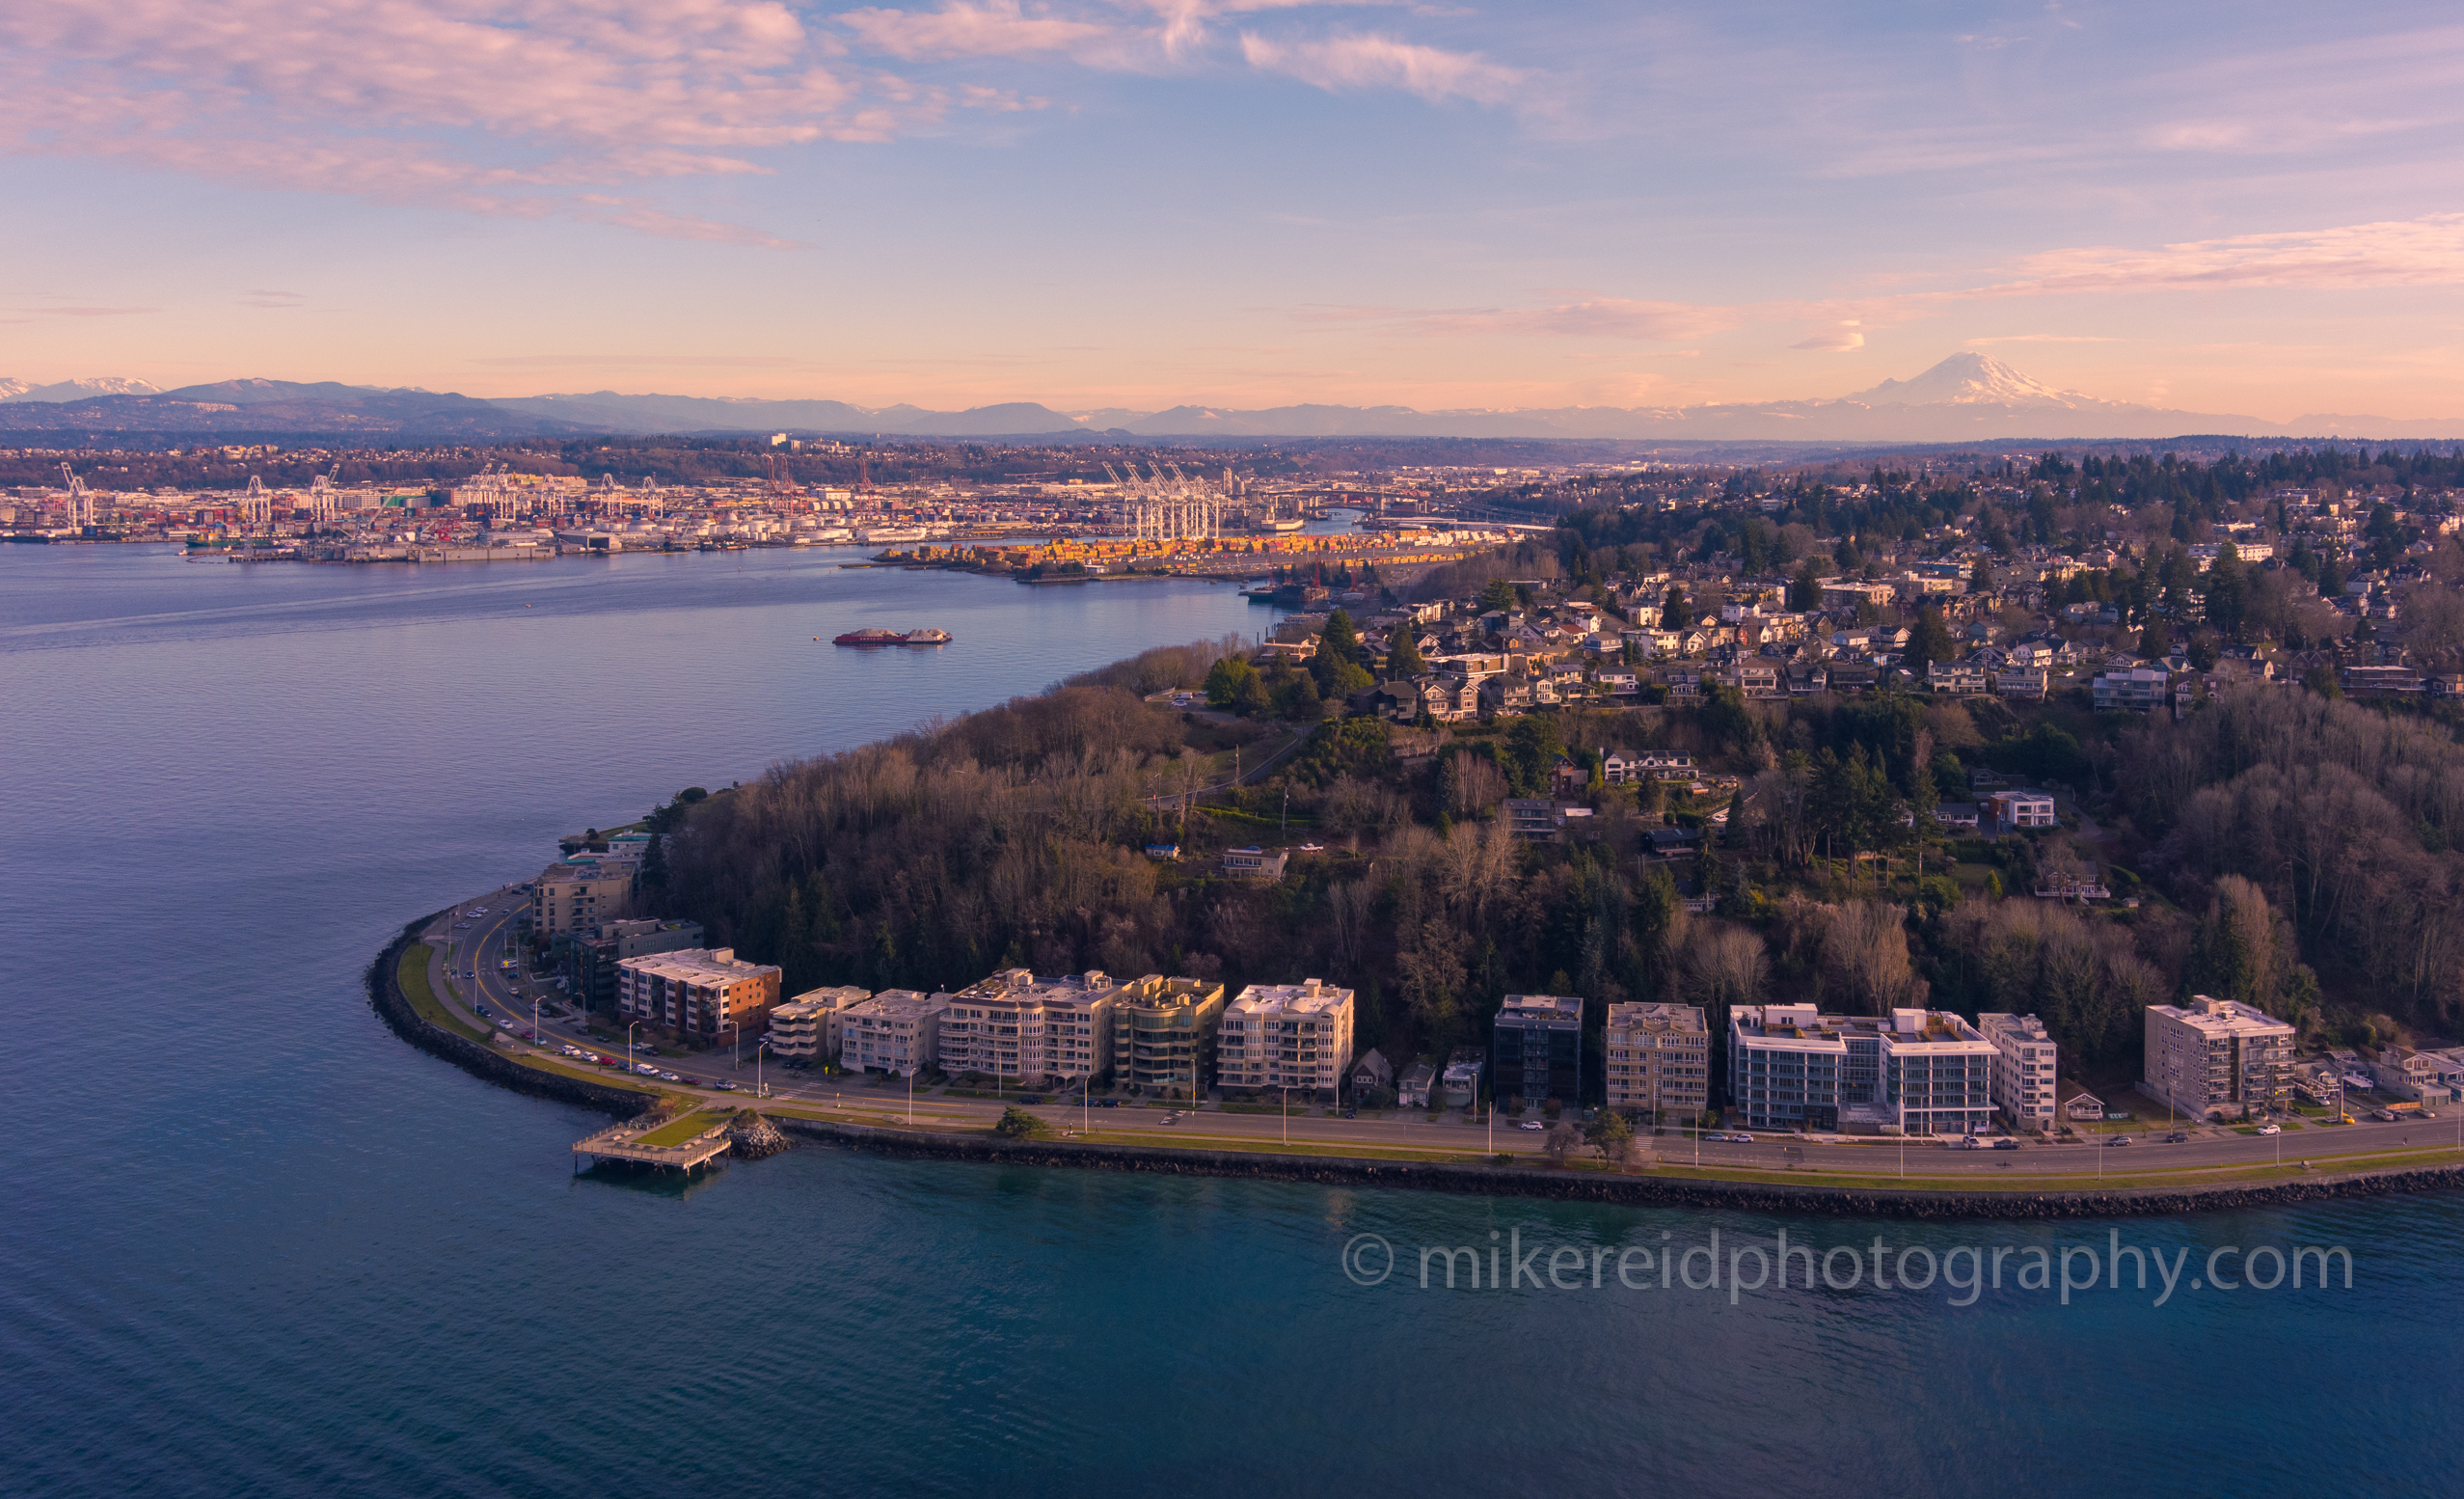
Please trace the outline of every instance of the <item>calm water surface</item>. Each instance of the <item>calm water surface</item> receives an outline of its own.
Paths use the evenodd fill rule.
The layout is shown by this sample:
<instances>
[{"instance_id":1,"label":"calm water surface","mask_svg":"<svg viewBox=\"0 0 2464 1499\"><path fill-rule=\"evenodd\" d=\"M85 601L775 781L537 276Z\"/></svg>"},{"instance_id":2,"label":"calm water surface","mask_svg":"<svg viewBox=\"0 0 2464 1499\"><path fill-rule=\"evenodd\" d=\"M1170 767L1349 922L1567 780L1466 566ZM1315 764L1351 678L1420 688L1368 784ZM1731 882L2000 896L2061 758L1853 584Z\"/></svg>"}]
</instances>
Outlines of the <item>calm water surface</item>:
<instances>
[{"instance_id":1,"label":"calm water surface","mask_svg":"<svg viewBox=\"0 0 2464 1499\"><path fill-rule=\"evenodd\" d=\"M11 797L0 894L14 959L6 995L11 1208L0 1224L0 1492L55 1494L1113 1493L2187 1493L2450 1492L2464 1205L2447 1197L2119 1225L1910 1227L893 1162L810 1148L727 1171L687 1193L572 1180L566 1149L597 1117L494 1090L393 1040L364 1005L357 973L401 920L541 865L557 832L632 819L663 796L978 706L1148 645L1259 628L1268 616L1221 586L1161 583L1037 589L962 577L837 569L838 554L766 553L418 569L191 563L148 548L0 548L0 741ZM1779 1228L1821 1249L1958 1251L2006 1249L2006 1286L1955 1308L1952 1290L1664 1290L1620 1250L1770 1245ZM2220 1245L2348 1244L2357 1266L2352 1291L2178 1292L2018 1290L2026 1249L2105 1249L2110 1228L2200 1272ZM1419 1247L1488 1245L1555 1249L1569 1289L1419 1290ZM854 653L813 642L853 627L931 625L958 635L946 651Z\"/></svg>"}]
</instances>

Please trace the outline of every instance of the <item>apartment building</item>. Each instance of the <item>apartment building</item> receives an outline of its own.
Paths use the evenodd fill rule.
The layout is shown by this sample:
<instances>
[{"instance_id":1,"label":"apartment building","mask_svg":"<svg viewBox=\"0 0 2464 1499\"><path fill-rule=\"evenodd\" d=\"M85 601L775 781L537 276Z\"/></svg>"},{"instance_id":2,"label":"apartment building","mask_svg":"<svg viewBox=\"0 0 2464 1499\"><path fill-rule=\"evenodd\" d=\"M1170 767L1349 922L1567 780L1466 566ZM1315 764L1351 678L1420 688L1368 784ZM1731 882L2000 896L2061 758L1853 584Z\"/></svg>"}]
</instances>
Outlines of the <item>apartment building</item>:
<instances>
[{"instance_id":1,"label":"apartment building","mask_svg":"<svg viewBox=\"0 0 2464 1499\"><path fill-rule=\"evenodd\" d=\"M624 959L704 946L704 930L698 922L642 919L607 922L570 935L560 963L573 999L586 1008L605 1011L615 1009L618 964Z\"/></svg>"},{"instance_id":2,"label":"apartment building","mask_svg":"<svg viewBox=\"0 0 2464 1499\"><path fill-rule=\"evenodd\" d=\"M2092 703L2096 710L2151 712L2167 706L2171 699L2171 676L2168 671L2156 668L2134 668L2101 673L2092 680Z\"/></svg>"},{"instance_id":3,"label":"apartment building","mask_svg":"<svg viewBox=\"0 0 2464 1499\"><path fill-rule=\"evenodd\" d=\"M1625 1002L1609 1005L1606 1022L1606 1102L1608 1106L1656 1123L1700 1115L1709 1103L1709 1039L1705 1013L1700 1007L1670 1003Z\"/></svg>"},{"instance_id":4,"label":"apartment building","mask_svg":"<svg viewBox=\"0 0 2464 1499\"><path fill-rule=\"evenodd\" d=\"M1955 1013L1899 1008L1882 1018L1826 1015L1807 1005L1738 1006L1730 1020L1729 1109L1750 1128L1851 1132L1969 1133L1991 1128L1991 1074L1999 1049Z\"/></svg>"},{"instance_id":5,"label":"apartment building","mask_svg":"<svg viewBox=\"0 0 2464 1499\"><path fill-rule=\"evenodd\" d=\"M1112 1006L1121 987L1100 970L1039 980L1028 968L1002 970L955 994L941 1021L937 1066L948 1074L975 1074L1010 1083L1042 1085L1091 1077L1111 1066Z\"/></svg>"},{"instance_id":6,"label":"apartment building","mask_svg":"<svg viewBox=\"0 0 2464 1499\"><path fill-rule=\"evenodd\" d=\"M779 997L782 971L777 966L754 964L737 959L732 948L691 948L621 960L617 966L617 1008L620 1019L660 1026L696 1044L715 1045L759 1034Z\"/></svg>"},{"instance_id":7,"label":"apartment building","mask_svg":"<svg viewBox=\"0 0 2464 1499\"><path fill-rule=\"evenodd\" d=\"M809 1061L824 1060L841 1052L844 1011L871 996L871 992L851 986L817 988L781 1002L771 1012L769 1032L770 1051L781 1057Z\"/></svg>"},{"instance_id":8,"label":"apartment building","mask_svg":"<svg viewBox=\"0 0 2464 1499\"><path fill-rule=\"evenodd\" d=\"M1251 985L1228 1005L1218 1033L1218 1078L1222 1087L1259 1092L1288 1089L1334 1102L1350 1058L1354 1030L1354 993L1313 978L1291 985Z\"/></svg>"},{"instance_id":9,"label":"apartment building","mask_svg":"<svg viewBox=\"0 0 2464 1499\"><path fill-rule=\"evenodd\" d=\"M1164 1097L1202 1097L1213 1075L1215 1044L1225 1008L1226 993L1221 983L1154 974L1123 984L1114 996L1111 1008L1111 1066L1117 1082Z\"/></svg>"},{"instance_id":10,"label":"apartment building","mask_svg":"<svg viewBox=\"0 0 2464 1499\"><path fill-rule=\"evenodd\" d=\"M1990 811L1993 831L1998 833L2021 830L2053 828L2058 825L2055 801L2050 793L2022 788L2012 788L1993 792L1982 806Z\"/></svg>"},{"instance_id":11,"label":"apartment building","mask_svg":"<svg viewBox=\"0 0 2464 1499\"><path fill-rule=\"evenodd\" d=\"M952 995L890 989L840 1011L841 1066L852 1072L881 1072L909 1077L935 1067L943 1015L953 1002Z\"/></svg>"},{"instance_id":12,"label":"apartment building","mask_svg":"<svg viewBox=\"0 0 2464 1499\"><path fill-rule=\"evenodd\" d=\"M534 883L532 904L532 931L539 941L591 928L628 915L639 863L631 858L582 856L562 859L546 867Z\"/></svg>"},{"instance_id":13,"label":"apartment building","mask_svg":"<svg viewBox=\"0 0 2464 1499\"><path fill-rule=\"evenodd\" d=\"M1582 1081L1582 1021L1584 1001L1580 997L1534 995L1507 995L1493 1024L1491 1079L1496 1096L1521 1098L1533 1103L1552 1100L1569 1104L1580 1102Z\"/></svg>"},{"instance_id":14,"label":"apartment building","mask_svg":"<svg viewBox=\"0 0 2464 1499\"><path fill-rule=\"evenodd\" d=\"M1997 1012L1979 1014L1976 1028L1997 1048L1990 1091L1991 1100L2007 1128L2043 1133L2054 1127L2059 1052L2037 1015L2020 1016Z\"/></svg>"},{"instance_id":15,"label":"apartment building","mask_svg":"<svg viewBox=\"0 0 2464 1499\"><path fill-rule=\"evenodd\" d=\"M2148 1006L2145 1024L2142 1091L2195 1119L2248 1113L2283 1112L2291 1105L2294 1027L2239 1002L2196 994L2186 1005Z\"/></svg>"}]
</instances>

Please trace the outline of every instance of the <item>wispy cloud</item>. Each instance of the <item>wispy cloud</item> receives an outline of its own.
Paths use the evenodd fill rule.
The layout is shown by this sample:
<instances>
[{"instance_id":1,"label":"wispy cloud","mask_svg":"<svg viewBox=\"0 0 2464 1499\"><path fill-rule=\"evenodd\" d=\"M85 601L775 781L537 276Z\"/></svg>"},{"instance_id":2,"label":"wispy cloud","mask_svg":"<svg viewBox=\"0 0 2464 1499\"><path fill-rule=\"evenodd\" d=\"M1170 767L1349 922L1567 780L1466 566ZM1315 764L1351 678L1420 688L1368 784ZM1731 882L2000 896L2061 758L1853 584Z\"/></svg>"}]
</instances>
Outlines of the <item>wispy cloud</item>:
<instances>
[{"instance_id":1,"label":"wispy cloud","mask_svg":"<svg viewBox=\"0 0 2464 1499\"><path fill-rule=\"evenodd\" d=\"M111 160L252 185L528 217L558 215L691 238L781 243L756 231L726 232L690 215L645 212L574 191L648 179L763 172L747 152L835 139L874 139L885 130L880 105L831 65L841 46L808 35L793 11L773 0L327 0L313 8L272 0L60 0L0 11L0 150ZM935 116L945 102L934 95L897 110L906 119Z\"/></svg>"},{"instance_id":2,"label":"wispy cloud","mask_svg":"<svg viewBox=\"0 0 2464 1499\"><path fill-rule=\"evenodd\" d=\"M1837 353L1851 352L1863 348L1866 336L1859 329L1859 321L1852 319L1843 322L1834 328L1819 332L1792 345L1796 350Z\"/></svg>"},{"instance_id":3,"label":"wispy cloud","mask_svg":"<svg viewBox=\"0 0 2464 1499\"><path fill-rule=\"evenodd\" d=\"M1436 310L1357 306L1322 306L1300 309L1291 315L1303 322L1376 324L1416 336L1530 335L1652 341L1687 341L1737 326L1739 315L1735 309L1686 303L1591 296L1583 300L1529 309L1479 308Z\"/></svg>"},{"instance_id":4,"label":"wispy cloud","mask_svg":"<svg viewBox=\"0 0 2464 1499\"><path fill-rule=\"evenodd\" d=\"M1384 88L1401 90L1436 103L1457 98L1491 105L1513 102L1531 76L1528 71L1488 62L1476 53L1455 52L1372 34L1281 41L1246 31L1239 39L1243 57L1253 68L1287 75L1330 92Z\"/></svg>"},{"instance_id":5,"label":"wispy cloud","mask_svg":"<svg viewBox=\"0 0 2464 1499\"><path fill-rule=\"evenodd\" d=\"M111 317L158 313L162 309L153 307L76 306L43 308L35 310L44 315L73 317Z\"/></svg>"},{"instance_id":6,"label":"wispy cloud","mask_svg":"<svg viewBox=\"0 0 2464 1499\"><path fill-rule=\"evenodd\" d=\"M2342 289L2464 285L2464 212L2315 230L2248 234L2169 244L2151 250L2089 246L2045 252L2023 259L2017 278L1937 296L1996 297L2076 293L2243 288L2247 287Z\"/></svg>"},{"instance_id":7,"label":"wispy cloud","mask_svg":"<svg viewBox=\"0 0 2464 1499\"><path fill-rule=\"evenodd\" d=\"M1116 24L1021 8L1016 0L988 0L982 4L955 0L933 12L870 7L843 13L834 18L868 50L911 62L954 58L1011 57L1070 51L1099 41L1109 43L1119 41L1124 29Z\"/></svg>"}]
</instances>

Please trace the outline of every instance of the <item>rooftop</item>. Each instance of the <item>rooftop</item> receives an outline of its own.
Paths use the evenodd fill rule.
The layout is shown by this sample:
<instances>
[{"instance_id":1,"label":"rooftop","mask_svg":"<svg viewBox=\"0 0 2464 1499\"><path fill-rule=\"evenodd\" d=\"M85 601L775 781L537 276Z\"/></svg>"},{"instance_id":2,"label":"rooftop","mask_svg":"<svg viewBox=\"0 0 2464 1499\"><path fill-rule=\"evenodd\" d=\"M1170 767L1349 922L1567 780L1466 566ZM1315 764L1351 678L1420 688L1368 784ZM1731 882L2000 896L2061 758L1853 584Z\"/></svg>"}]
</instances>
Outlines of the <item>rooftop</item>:
<instances>
[{"instance_id":1,"label":"rooftop","mask_svg":"<svg viewBox=\"0 0 2464 1499\"><path fill-rule=\"evenodd\" d=\"M2207 1035L2217 1037L2292 1034L2292 1027L2247 1003L2194 994L2186 1006L2161 1005L2150 1006L2151 1011L2186 1023Z\"/></svg>"},{"instance_id":2,"label":"rooftop","mask_svg":"<svg viewBox=\"0 0 2464 1499\"><path fill-rule=\"evenodd\" d=\"M620 967L639 973L689 983L726 982L765 973L777 973L781 970L774 966L755 964L736 959L733 947L713 949L691 948L622 960Z\"/></svg>"},{"instance_id":3,"label":"rooftop","mask_svg":"<svg viewBox=\"0 0 2464 1499\"><path fill-rule=\"evenodd\" d=\"M1291 985L1249 985L1230 1006L1233 1013L1247 1015L1320 1015L1340 1009L1351 1002L1352 991L1325 985L1322 980L1312 978Z\"/></svg>"}]
</instances>

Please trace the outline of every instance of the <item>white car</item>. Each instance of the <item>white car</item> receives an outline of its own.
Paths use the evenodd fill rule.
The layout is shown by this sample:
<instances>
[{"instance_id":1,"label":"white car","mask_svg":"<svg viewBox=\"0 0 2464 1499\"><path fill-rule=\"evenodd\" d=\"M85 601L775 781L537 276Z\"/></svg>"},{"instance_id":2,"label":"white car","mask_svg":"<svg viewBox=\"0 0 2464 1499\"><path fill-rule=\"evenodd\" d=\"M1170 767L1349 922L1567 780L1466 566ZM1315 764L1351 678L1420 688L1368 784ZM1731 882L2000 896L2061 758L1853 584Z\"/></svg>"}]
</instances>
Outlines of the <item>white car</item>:
<instances>
[{"instance_id":1,"label":"white car","mask_svg":"<svg viewBox=\"0 0 2464 1499\"><path fill-rule=\"evenodd\" d=\"M1544 1131L1547 1127L1545 1123L1536 1120L1520 1122L1519 1129L1526 1131Z\"/></svg>"},{"instance_id":2,"label":"white car","mask_svg":"<svg viewBox=\"0 0 2464 1499\"><path fill-rule=\"evenodd\" d=\"M647 1063L636 1063L634 1069L636 1074L643 1076L657 1077L660 1071L655 1065Z\"/></svg>"},{"instance_id":3,"label":"white car","mask_svg":"<svg viewBox=\"0 0 2464 1499\"><path fill-rule=\"evenodd\" d=\"M663 1071L656 1075L663 1080L670 1082L683 1082L682 1077L672 1072Z\"/></svg>"},{"instance_id":4,"label":"white car","mask_svg":"<svg viewBox=\"0 0 2464 1499\"><path fill-rule=\"evenodd\" d=\"M2282 1130L2278 1124L2269 1123L2261 1127L2257 1132L2262 1136L2281 1135Z\"/></svg>"}]
</instances>

